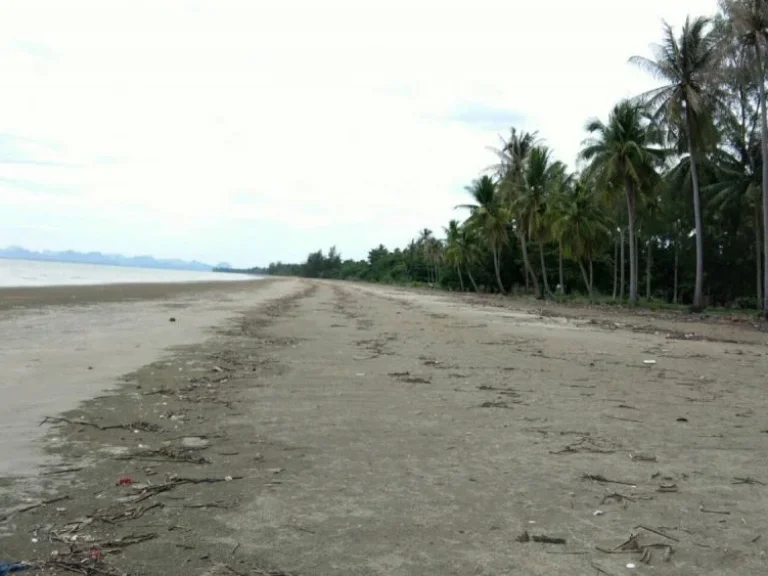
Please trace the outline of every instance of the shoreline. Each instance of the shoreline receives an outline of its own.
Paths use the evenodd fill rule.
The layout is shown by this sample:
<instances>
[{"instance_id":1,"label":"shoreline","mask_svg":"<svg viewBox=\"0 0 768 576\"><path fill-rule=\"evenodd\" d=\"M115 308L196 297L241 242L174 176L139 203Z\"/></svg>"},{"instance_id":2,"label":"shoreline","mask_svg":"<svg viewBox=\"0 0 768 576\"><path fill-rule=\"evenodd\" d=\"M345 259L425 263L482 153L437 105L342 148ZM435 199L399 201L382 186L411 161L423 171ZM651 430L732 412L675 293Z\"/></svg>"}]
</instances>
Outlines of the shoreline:
<instances>
[{"instance_id":1,"label":"shoreline","mask_svg":"<svg viewBox=\"0 0 768 576\"><path fill-rule=\"evenodd\" d=\"M218 291L235 292L251 289L255 283L272 283L276 279L265 277L259 277L247 280L196 281L188 282L130 283L40 286L0 287L0 312L7 310L33 308L52 306L65 306L112 302L128 302L169 298L196 293L205 293Z\"/></svg>"}]
</instances>

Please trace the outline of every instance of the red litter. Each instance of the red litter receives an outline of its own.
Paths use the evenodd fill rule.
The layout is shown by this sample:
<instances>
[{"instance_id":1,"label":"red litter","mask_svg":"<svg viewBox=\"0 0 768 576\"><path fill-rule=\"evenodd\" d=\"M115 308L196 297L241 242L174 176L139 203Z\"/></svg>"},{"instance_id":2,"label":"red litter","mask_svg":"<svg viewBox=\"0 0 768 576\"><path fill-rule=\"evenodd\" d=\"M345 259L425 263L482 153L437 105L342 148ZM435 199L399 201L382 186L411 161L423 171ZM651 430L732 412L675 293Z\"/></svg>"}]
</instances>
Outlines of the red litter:
<instances>
[{"instance_id":1,"label":"red litter","mask_svg":"<svg viewBox=\"0 0 768 576\"><path fill-rule=\"evenodd\" d=\"M97 560L101 558L102 554L99 548L97 547L93 547L90 551L90 555L92 559Z\"/></svg>"},{"instance_id":2,"label":"red litter","mask_svg":"<svg viewBox=\"0 0 768 576\"><path fill-rule=\"evenodd\" d=\"M133 482L131 478L129 477L120 477L118 481L118 485L131 485Z\"/></svg>"}]
</instances>

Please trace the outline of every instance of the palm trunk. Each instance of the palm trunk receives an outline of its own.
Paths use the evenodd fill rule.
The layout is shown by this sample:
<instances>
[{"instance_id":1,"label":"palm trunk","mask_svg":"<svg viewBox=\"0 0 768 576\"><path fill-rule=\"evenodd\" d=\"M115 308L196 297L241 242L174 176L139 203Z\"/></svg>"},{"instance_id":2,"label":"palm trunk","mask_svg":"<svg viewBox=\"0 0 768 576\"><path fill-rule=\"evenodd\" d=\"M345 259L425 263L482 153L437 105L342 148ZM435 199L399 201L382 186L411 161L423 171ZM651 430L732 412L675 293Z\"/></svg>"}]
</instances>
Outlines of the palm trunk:
<instances>
[{"instance_id":1,"label":"palm trunk","mask_svg":"<svg viewBox=\"0 0 768 576\"><path fill-rule=\"evenodd\" d=\"M590 295L593 291L594 282L593 267L593 260L591 255L590 253L589 260L589 283Z\"/></svg>"},{"instance_id":2,"label":"palm trunk","mask_svg":"<svg viewBox=\"0 0 768 576\"><path fill-rule=\"evenodd\" d=\"M559 280L560 292L565 295L564 276L563 251L563 244L561 238L559 241Z\"/></svg>"},{"instance_id":3,"label":"palm trunk","mask_svg":"<svg viewBox=\"0 0 768 576\"><path fill-rule=\"evenodd\" d=\"M579 267L581 271L584 282L587 289L588 295L590 300L592 300L592 286L591 284L582 260L580 258L579 263Z\"/></svg>"},{"instance_id":4,"label":"palm trunk","mask_svg":"<svg viewBox=\"0 0 768 576\"><path fill-rule=\"evenodd\" d=\"M475 292L479 294L479 290L475 281L471 273L471 270L468 264L466 267L466 272Z\"/></svg>"},{"instance_id":5,"label":"palm trunk","mask_svg":"<svg viewBox=\"0 0 768 576\"><path fill-rule=\"evenodd\" d=\"M652 242L650 238L647 242L647 250L646 273L646 299L649 300L651 299L651 283L652 261Z\"/></svg>"},{"instance_id":6,"label":"palm trunk","mask_svg":"<svg viewBox=\"0 0 768 576\"><path fill-rule=\"evenodd\" d=\"M625 181L626 194L628 210L628 223L630 270L629 303L633 305L637 304L638 298L637 263L637 245L635 239L635 219L636 215L635 208L635 196L634 185L630 178L626 176Z\"/></svg>"},{"instance_id":7,"label":"palm trunk","mask_svg":"<svg viewBox=\"0 0 768 576\"><path fill-rule=\"evenodd\" d=\"M546 295L551 296L552 294L549 287L543 247L543 242L538 242L539 246L540 263L543 281L543 285Z\"/></svg>"},{"instance_id":8,"label":"palm trunk","mask_svg":"<svg viewBox=\"0 0 768 576\"><path fill-rule=\"evenodd\" d=\"M755 207L755 247L756 271L757 308L759 309L763 300L762 269L761 236L760 208L758 203Z\"/></svg>"},{"instance_id":9,"label":"palm trunk","mask_svg":"<svg viewBox=\"0 0 768 576\"><path fill-rule=\"evenodd\" d=\"M613 300L615 301L617 297L618 283L618 252L619 248L618 241L614 241L614 256L613 261L614 265L613 284Z\"/></svg>"},{"instance_id":10,"label":"palm trunk","mask_svg":"<svg viewBox=\"0 0 768 576\"><path fill-rule=\"evenodd\" d=\"M501 294L506 294L501 278L500 273L500 251L498 246L494 244L492 247L492 251L494 266L495 273L497 284Z\"/></svg>"},{"instance_id":11,"label":"palm trunk","mask_svg":"<svg viewBox=\"0 0 768 576\"><path fill-rule=\"evenodd\" d=\"M765 72L763 68L763 59L761 49L760 39L756 37L755 50L756 54L757 76L760 102L762 146L762 171L763 233L763 296L762 303L764 316L768 320L768 116L765 85Z\"/></svg>"},{"instance_id":12,"label":"palm trunk","mask_svg":"<svg viewBox=\"0 0 768 576\"><path fill-rule=\"evenodd\" d=\"M460 265L457 262L456 268L459 279L461 292L465 291L462 274L461 273Z\"/></svg>"},{"instance_id":13,"label":"palm trunk","mask_svg":"<svg viewBox=\"0 0 768 576\"><path fill-rule=\"evenodd\" d=\"M696 273L693 306L693 310L701 310L704 308L703 290L703 270L704 266L703 251L703 228L699 184L698 170L696 162L695 148L692 143L694 137L693 122L686 110L686 121L688 130L690 163L693 194L694 215L696 234ZM764 166L764 175L766 174ZM768 212L765 217L768 218Z\"/></svg>"},{"instance_id":14,"label":"palm trunk","mask_svg":"<svg viewBox=\"0 0 768 576\"><path fill-rule=\"evenodd\" d=\"M527 243L524 230L520 235L522 252L524 261L524 265L526 270L526 274L530 275L531 280L533 284L534 292L537 298L540 297L540 290L537 278L531 266L527 249Z\"/></svg>"},{"instance_id":15,"label":"palm trunk","mask_svg":"<svg viewBox=\"0 0 768 576\"><path fill-rule=\"evenodd\" d=\"M624 231L623 227L620 231L620 259L621 263L620 274L620 300L623 301L625 292L625 252Z\"/></svg>"},{"instance_id":16,"label":"palm trunk","mask_svg":"<svg viewBox=\"0 0 768 576\"><path fill-rule=\"evenodd\" d=\"M673 303L676 304L678 303L678 279L679 257L679 242L675 239L674 247L675 251L674 262L674 268L673 299Z\"/></svg>"}]
</instances>

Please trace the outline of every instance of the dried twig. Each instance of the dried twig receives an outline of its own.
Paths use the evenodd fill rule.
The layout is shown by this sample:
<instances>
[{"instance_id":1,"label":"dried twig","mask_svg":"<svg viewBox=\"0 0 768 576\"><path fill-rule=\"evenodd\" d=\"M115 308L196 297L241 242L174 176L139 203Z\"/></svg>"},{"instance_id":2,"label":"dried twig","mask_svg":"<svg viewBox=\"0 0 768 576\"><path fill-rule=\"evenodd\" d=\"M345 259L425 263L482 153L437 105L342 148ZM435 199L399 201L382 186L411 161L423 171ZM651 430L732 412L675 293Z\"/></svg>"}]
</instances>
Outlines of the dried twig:
<instances>
[{"instance_id":1,"label":"dried twig","mask_svg":"<svg viewBox=\"0 0 768 576\"><path fill-rule=\"evenodd\" d=\"M674 541L679 542L679 539L671 536L663 532L649 527L644 525L638 525L633 529L642 529L656 534L663 537Z\"/></svg>"},{"instance_id":2,"label":"dried twig","mask_svg":"<svg viewBox=\"0 0 768 576\"><path fill-rule=\"evenodd\" d=\"M542 534L538 535L537 534L531 535L525 530L517 539L518 542L525 543L531 542L531 541L540 543L557 544L563 545L566 544L566 539L558 537L553 537L546 535Z\"/></svg>"},{"instance_id":3,"label":"dried twig","mask_svg":"<svg viewBox=\"0 0 768 576\"><path fill-rule=\"evenodd\" d=\"M591 562L591 565L597 572L606 576L613 576L611 573L605 570L593 562Z\"/></svg>"},{"instance_id":4,"label":"dried twig","mask_svg":"<svg viewBox=\"0 0 768 576\"><path fill-rule=\"evenodd\" d=\"M766 486L765 483L749 477L740 478L735 476L733 484L737 485L740 484L749 484Z\"/></svg>"},{"instance_id":5,"label":"dried twig","mask_svg":"<svg viewBox=\"0 0 768 576\"><path fill-rule=\"evenodd\" d=\"M106 425L106 426L83 420L74 420L63 417L49 417L44 418L40 425L48 423L66 423L77 426L87 426L95 428L101 431L113 430L114 429L139 430L149 432L158 432L162 429L158 425L141 421L133 422L126 424Z\"/></svg>"},{"instance_id":6,"label":"dried twig","mask_svg":"<svg viewBox=\"0 0 768 576\"><path fill-rule=\"evenodd\" d=\"M704 513L718 514L723 515L730 515L730 511L725 511L708 509L702 506L700 506L699 510Z\"/></svg>"},{"instance_id":7,"label":"dried twig","mask_svg":"<svg viewBox=\"0 0 768 576\"><path fill-rule=\"evenodd\" d=\"M609 483L630 486L636 486L636 484L622 481L612 480L598 474L585 474L581 477L584 479L591 480L602 483Z\"/></svg>"},{"instance_id":8,"label":"dried twig","mask_svg":"<svg viewBox=\"0 0 768 576\"><path fill-rule=\"evenodd\" d=\"M4 521L12 516L16 514L22 513L65 500L68 500L70 497L66 495L64 496L57 497L27 506L14 511L12 511L5 515L0 517L0 521Z\"/></svg>"}]
</instances>

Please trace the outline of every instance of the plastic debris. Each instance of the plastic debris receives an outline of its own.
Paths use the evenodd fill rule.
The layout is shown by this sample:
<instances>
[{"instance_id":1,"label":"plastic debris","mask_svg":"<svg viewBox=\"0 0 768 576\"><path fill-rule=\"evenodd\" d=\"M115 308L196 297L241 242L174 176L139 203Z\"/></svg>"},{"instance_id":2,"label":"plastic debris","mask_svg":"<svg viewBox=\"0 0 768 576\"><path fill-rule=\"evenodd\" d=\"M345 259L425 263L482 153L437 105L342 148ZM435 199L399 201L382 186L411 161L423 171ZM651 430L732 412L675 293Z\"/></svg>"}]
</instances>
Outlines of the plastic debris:
<instances>
[{"instance_id":1,"label":"plastic debris","mask_svg":"<svg viewBox=\"0 0 768 576\"><path fill-rule=\"evenodd\" d=\"M646 365L654 365L658 362L656 360L652 359L647 359L642 362Z\"/></svg>"},{"instance_id":2,"label":"plastic debris","mask_svg":"<svg viewBox=\"0 0 768 576\"><path fill-rule=\"evenodd\" d=\"M636 564L634 563L627 563L626 566L627 568L632 569L636 568Z\"/></svg>"},{"instance_id":3,"label":"plastic debris","mask_svg":"<svg viewBox=\"0 0 768 576\"><path fill-rule=\"evenodd\" d=\"M593 516L600 516L604 515L604 512L601 510L597 510L593 512Z\"/></svg>"},{"instance_id":4,"label":"plastic debris","mask_svg":"<svg viewBox=\"0 0 768 576\"><path fill-rule=\"evenodd\" d=\"M133 481L131 477L120 477L118 480L118 485L122 486L125 485L132 485Z\"/></svg>"},{"instance_id":5,"label":"plastic debris","mask_svg":"<svg viewBox=\"0 0 768 576\"><path fill-rule=\"evenodd\" d=\"M5 576L11 573L23 571L29 569L31 566L25 563L11 563L0 560L0 576Z\"/></svg>"}]
</instances>

